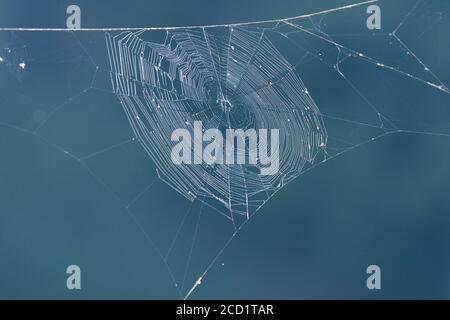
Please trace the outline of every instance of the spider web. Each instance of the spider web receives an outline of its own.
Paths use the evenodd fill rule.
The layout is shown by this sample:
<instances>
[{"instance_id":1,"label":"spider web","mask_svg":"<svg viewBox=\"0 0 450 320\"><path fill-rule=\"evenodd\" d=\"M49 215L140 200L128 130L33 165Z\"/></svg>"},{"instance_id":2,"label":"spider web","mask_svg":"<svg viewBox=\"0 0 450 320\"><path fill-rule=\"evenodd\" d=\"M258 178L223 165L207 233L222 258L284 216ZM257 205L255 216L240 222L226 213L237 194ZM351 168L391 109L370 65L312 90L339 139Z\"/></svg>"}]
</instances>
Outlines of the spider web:
<instances>
[{"instance_id":1,"label":"spider web","mask_svg":"<svg viewBox=\"0 0 450 320\"><path fill-rule=\"evenodd\" d=\"M70 66L66 74L55 70L54 79L68 78L66 87L58 93L52 90L56 107L41 105L33 109L33 122L24 121L3 110L0 121L2 127L29 134L63 153L76 162L116 200L159 254L170 276L180 298L189 298L245 224L278 192L300 175L334 158L361 146L392 134L417 134L450 137L447 118L436 119L436 114L449 112L440 100L449 98L450 91L440 75L420 57L425 54L417 42L437 24L447 20L448 6L431 1L404 4L405 12L388 27L376 32L368 32L359 26L342 24L351 14L360 14L365 28L365 8L374 0L297 17L259 22L224 25L162 28L112 28L78 31L34 29L32 35L19 28L12 31L13 38L37 41L44 34L51 38L48 43L59 43L49 55L25 57L24 41L5 58L3 68L15 75L20 71L17 84L19 99L35 106L36 93L29 94L39 82L28 81L16 64L27 58L27 64L36 66L28 73L48 71L47 65ZM172 131L178 128L193 129L194 121L202 121L205 130L211 128L276 128L280 130L280 169L275 175L260 175L261 163L254 165L177 166L172 163L170 157ZM92 99L100 103L119 104L131 129L98 140L78 133L81 142L72 143L64 133L67 127L58 127L59 118L64 110ZM116 153L124 153L129 145L139 146L154 165L144 170L146 182L132 180L135 176L116 181L105 175L100 163L106 161ZM145 199L166 190L166 185L182 196L182 215L160 207L162 213L149 222L147 215L156 214L147 208L142 216L140 209L146 204ZM169 232L161 230L157 220L173 213L174 219ZM380 100L380 96L390 96L392 103L388 105ZM124 188L134 183L136 190ZM11 29L2 28L10 36ZM412 92L420 92L420 99ZM74 122L78 131L80 122Z\"/></svg>"},{"instance_id":2,"label":"spider web","mask_svg":"<svg viewBox=\"0 0 450 320\"><path fill-rule=\"evenodd\" d=\"M107 33L107 42L112 72L112 85L140 142L159 168L159 176L173 188L191 201L198 198L230 220L236 228L261 207L274 192L299 175L306 163L313 163L320 148L325 148L327 137L318 109L300 78L296 74L294 69L268 39L266 28L221 27L213 30L208 28L167 31L164 45L145 42L138 37L143 33L122 33L112 38ZM183 128L192 131L194 121L202 121L204 128L241 128L245 130L252 128L280 128L281 169L274 175L260 175L261 163L255 166L236 164L217 165L175 166L170 159L171 147L171 132L176 128ZM223 103L230 104L227 110ZM251 150L247 150L246 158Z\"/></svg>"}]
</instances>

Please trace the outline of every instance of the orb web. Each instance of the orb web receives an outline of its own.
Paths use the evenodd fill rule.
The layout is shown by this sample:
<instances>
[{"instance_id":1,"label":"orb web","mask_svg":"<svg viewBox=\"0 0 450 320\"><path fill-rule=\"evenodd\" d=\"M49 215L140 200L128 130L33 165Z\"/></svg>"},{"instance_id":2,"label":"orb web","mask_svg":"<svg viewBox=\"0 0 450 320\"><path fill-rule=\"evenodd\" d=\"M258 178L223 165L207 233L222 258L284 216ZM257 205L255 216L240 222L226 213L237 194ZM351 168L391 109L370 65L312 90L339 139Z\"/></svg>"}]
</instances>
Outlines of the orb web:
<instances>
[{"instance_id":1,"label":"orb web","mask_svg":"<svg viewBox=\"0 0 450 320\"><path fill-rule=\"evenodd\" d=\"M180 194L193 201L198 198L237 224L241 218L246 219L267 201L271 194L299 175L305 165L313 163L320 149L326 147L327 137L326 130L318 109L300 77L267 36L265 30L232 26L213 29L200 28L166 31L164 43L145 42L145 32L125 32L115 36L106 35L113 90L122 104L131 125L140 142L158 167L160 177ZM213 128L223 130L227 128L254 129L279 129L280 139L279 155L280 167L276 174L262 175L260 171L261 163L255 164L175 165L170 158L173 143L170 139L173 130L181 128L193 131L194 121L201 121L205 130ZM245 152L247 157L250 150L246 147Z\"/></svg>"}]
</instances>

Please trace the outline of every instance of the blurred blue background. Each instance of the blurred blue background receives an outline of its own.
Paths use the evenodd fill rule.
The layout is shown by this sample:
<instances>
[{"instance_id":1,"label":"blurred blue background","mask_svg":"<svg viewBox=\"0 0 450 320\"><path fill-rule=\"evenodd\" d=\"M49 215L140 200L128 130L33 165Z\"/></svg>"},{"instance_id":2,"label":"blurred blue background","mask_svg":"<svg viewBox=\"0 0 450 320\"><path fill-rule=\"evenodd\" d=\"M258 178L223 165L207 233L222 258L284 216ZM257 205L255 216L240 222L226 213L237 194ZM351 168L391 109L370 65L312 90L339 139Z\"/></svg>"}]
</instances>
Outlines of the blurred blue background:
<instances>
[{"instance_id":1,"label":"blurred blue background","mask_svg":"<svg viewBox=\"0 0 450 320\"><path fill-rule=\"evenodd\" d=\"M89 86L97 64L108 69L103 33L54 33L0 32L2 48L13 40L27 47L27 73L22 77L4 67L0 73L0 298L115 299L177 299L185 295L232 234L231 226L196 203L192 205L156 178L155 166L137 143L128 143L82 162L76 159L130 139L132 132L116 98L108 91L108 78L99 72L94 85L101 89L79 94ZM450 187L450 138L445 136L398 133L364 144L303 174L271 199L231 242L190 297L196 299L396 299L413 298L436 299L450 298L450 219L448 191ZM179 1L111 1L77 1L82 13L82 27L126 27L206 25L284 18L341 6L353 1ZM428 85L379 71L374 71L357 63L346 65L346 72L359 86L364 95L392 120L408 130L448 134L450 128L449 95ZM447 1L423 1L399 34L424 63L445 83L450 82L449 29ZM330 15L325 31L329 34L365 34L362 38L342 37L340 41L377 59L386 59L408 70L414 70L418 61L401 60L366 29L366 5L343 15ZM2 1L0 5L0 27L65 27L66 8L72 1ZM347 105L373 117L370 109L360 109L354 90L343 90L318 58L304 65L302 78L321 110L333 111ZM383 24L381 32L389 32L411 11L414 1L381 1ZM82 271L82 291L69 291L66 287L66 266L78 264ZM366 267L372 264L380 265L382 272L382 290L369 291L366 286ZM204 210L190 266L185 274L192 235L200 210ZM178 225L190 207L186 225L165 263L162 258L169 249ZM351 132L356 141L365 134L356 130ZM45 122L37 136L31 132ZM429 74L416 73L424 80ZM123 205L132 203L128 212Z\"/></svg>"}]
</instances>

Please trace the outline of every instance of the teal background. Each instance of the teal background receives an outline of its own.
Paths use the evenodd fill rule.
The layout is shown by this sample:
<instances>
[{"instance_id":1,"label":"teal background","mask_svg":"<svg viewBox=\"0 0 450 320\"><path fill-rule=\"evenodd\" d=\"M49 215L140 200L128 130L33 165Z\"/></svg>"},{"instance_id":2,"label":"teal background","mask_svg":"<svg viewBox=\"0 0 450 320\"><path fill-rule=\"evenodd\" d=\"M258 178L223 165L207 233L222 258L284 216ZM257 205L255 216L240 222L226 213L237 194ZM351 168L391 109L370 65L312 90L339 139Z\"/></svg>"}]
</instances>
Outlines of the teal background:
<instances>
[{"instance_id":1,"label":"teal background","mask_svg":"<svg viewBox=\"0 0 450 320\"><path fill-rule=\"evenodd\" d=\"M18 34L29 47L30 68L25 78L20 81L4 69L0 69L0 245L0 298L7 299L110 299L176 299L180 297L157 250L165 251L169 248L175 229L190 204L159 180L131 207L132 216L124 208L123 203L129 203L156 178L155 167L137 143L127 144L86 161L94 175L62 150L81 157L128 139L133 135L115 96L99 91L78 97L55 113L40 133L56 145L27 132L70 97L74 98L89 83L94 69L90 56L107 68L102 34L83 34L73 38L71 34ZM191 297L195 299L402 299L407 298L450 299L450 228L448 191L450 187L450 138L420 134L393 134L363 145L303 174L271 199L231 242ZM82 27L126 26L130 27L204 25L282 18L338 6L352 1L122 1L76 1L82 9ZM348 69L372 100L400 123L404 114L407 127L413 130L448 133L450 97L426 86L393 78L383 81L365 76L364 66L348 65ZM414 51L448 84L450 73L448 8L445 1L427 1L416 23L408 26L402 35L406 39L416 39L423 28L427 33L414 43ZM0 1L0 27L65 27L65 7L74 2L56 1ZM230 226L208 212L204 212L200 225L200 232L183 292L189 289L230 235ZM339 107L344 100L337 100L339 90L320 68L321 62L313 61L304 68L304 81L321 109ZM182 278L192 233L200 208L194 203L181 243L174 248L168 260L176 278ZM394 26L411 8L413 1L385 1L380 3L386 28ZM382 268L382 291L369 291L366 287L366 267L373 263ZM66 290L66 266L76 264L82 268L82 291ZM356 25L366 31L364 8L340 21L346 26ZM373 56L388 54L365 43L352 43L370 50ZM390 83L390 95L375 93L382 83ZM89 50L89 56L84 55L74 38ZM106 88L108 81L99 77L98 85ZM1 39L7 41L9 33L1 32ZM98 176L107 184L107 189L96 180ZM435 22L441 12L443 20ZM345 103L358 103L350 98Z\"/></svg>"}]
</instances>

